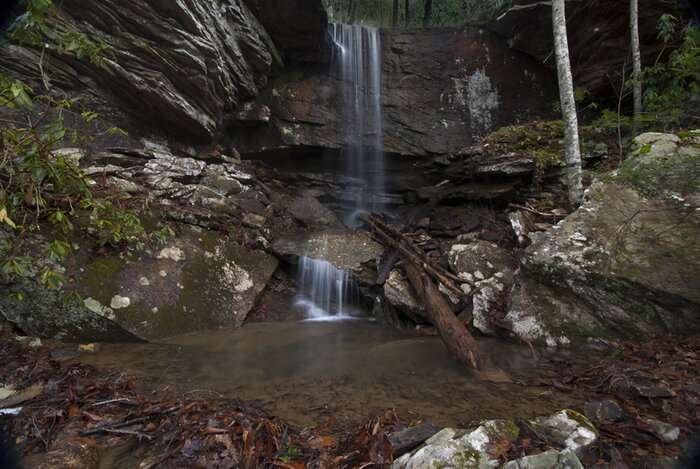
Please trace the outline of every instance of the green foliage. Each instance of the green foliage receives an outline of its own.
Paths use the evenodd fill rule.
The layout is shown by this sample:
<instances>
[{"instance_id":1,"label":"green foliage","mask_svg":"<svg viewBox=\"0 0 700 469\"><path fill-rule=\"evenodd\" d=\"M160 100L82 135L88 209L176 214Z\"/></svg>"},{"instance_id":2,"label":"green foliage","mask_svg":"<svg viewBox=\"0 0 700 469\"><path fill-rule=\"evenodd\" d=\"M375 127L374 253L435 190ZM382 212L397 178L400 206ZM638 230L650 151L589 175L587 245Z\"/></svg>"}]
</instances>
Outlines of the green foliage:
<instances>
[{"instance_id":1,"label":"green foliage","mask_svg":"<svg viewBox=\"0 0 700 469\"><path fill-rule=\"evenodd\" d=\"M613 175L609 177L612 181L632 187L646 197L669 200L678 203L685 203L685 199L688 195L700 193L700 160L698 156L699 150L688 148L662 154L652 153L651 145L642 145L627 158Z\"/></svg>"},{"instance_id":2,"label":"green foliage","mask_svg":"<svg viewBox=\"0 0 700 469\"><path fill-rule=\"evenodd\" d=\"M433 0L430 26L436 27L457 26L484 20L507 3L507 0ZM358 0L357 23L375 27L390 27L392 23L392 16L393 0ZM398 26L408 28L423 27L424 0L409 0L409 20L407 21L405 15L405 0L399 0ZM333 22L348 22L348 0L323 0Z\"/></svg>"},{"instance_id":3,"label":"green foliage","mask_svg":"<svg viewBox=\"0 0 700 469\"><path fill-rule=\"evenodd\" d=\"M81 232L91 236L98 246L121 247L130 246L141 247L149 238L136 213L121 207L119 199L100 197L92 191L93 182L81 172L76 161L59 149L67 139L74 141L93 138L65 126L64 116L67 111L76 112L77 100L57 97L48 93L38 93L21 81L0 75L0 281L9 281L18 277L37 278L45 287L56 289L65 283L60 263L73 249L70 238ZM58 41L59 53L74 55L77 59L86 58L99 65L104 46L93 44L84 35L77 33L56 33L47 26L47 17L56 11L53 2L46 0L32 0L27 3L27 11L13 24L11 35L16 41L42 45L47 41ZM173 234L169 227L150 235L155 242L165 243ZM84 110L80 114L86 123L101 123L100 114ZM104 132L124 132L115 127ZM46 86L49 82L44 76L43 82Z\"/></svg>"},{"instance_id":4,"label":"green foliage","mask_svg":"<svg viewBox=\"0 0 700 469\"><path fill-rule=\"evenodd\" d=\"M539 121L523 125L514 125L501 128L493 132L485 138L484 142L497 149L501 154L514 153L532 158L535 165L534 177L533 181L535 185L540 185L548 169L561 164L563 157L563 151L561 141L564 136L563 123L559 120L553 121Z\"/></svg>"},{"instance_id":5,"label":"green foliage","mask_svg":"<svg viewBox=\"0 0 700 469\"><path fill-rule=\"evenodd\" d=\"M690 24L681 31L681 45L670 53L666 62L661 62L643 70L642 77L645 90L644 97L645 112L651 115L652 119L665 124L666 127L672 127L696 125L700 122L700 115L697 111L700 104L700 30ZM675 19L666 14L659 22L659 37L666 45L673 39L675 28Z\"/></svg>"}]
</instances>

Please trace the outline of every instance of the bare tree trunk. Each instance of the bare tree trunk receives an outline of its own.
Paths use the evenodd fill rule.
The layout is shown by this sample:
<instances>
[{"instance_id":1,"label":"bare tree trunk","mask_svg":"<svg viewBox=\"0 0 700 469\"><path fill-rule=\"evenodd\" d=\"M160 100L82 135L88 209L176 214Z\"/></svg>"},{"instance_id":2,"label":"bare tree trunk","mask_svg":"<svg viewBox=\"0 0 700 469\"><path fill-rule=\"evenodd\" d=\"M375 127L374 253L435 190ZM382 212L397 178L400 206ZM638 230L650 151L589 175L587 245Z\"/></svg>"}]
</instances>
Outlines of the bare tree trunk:
<instances>
[{"instance_id":1,"label":"bare tree trunk","mask_svg":"<svg viewBox=\"0 0 700 469\"><path fill-rule=\"evenodd\" d=\"M565 0L552 0L552 12L555 52L558 76L560 97L565 138L565 154L568 177L568 197L570 206L575 209L580 203L582 195L581 164L578 124L570 62L566 27L565 6Z\"/></svg>"},{"instance_id":2,"label":"bare tree trunk","mask_svg":"<svg viewBox=\"0 0 700 469\"><path fill-rule=\"evenodd\" d=\"M424 6L423 27L426 28L429 26L431 18L432 12L432 0L425 0Z\"/></svg>"},{"instance_id":3,"label":"bare tree trunk","mask_svg":"<svg viewBox=\"0 0 700 469\"><path fill-rule=\"evenodd\" d=\"M399 0L393 0L392 17L392 28L397 28L398 24L399 8Z\"/></svg>"},{"instance_id":4,"label":"bare tree trunk","mask_svg":"<svg viewBox=\"0 0 700 469\"><path fill-rule=\"evenodd\" d=\"M351 25L355 23L356 21L357 14L358 8L358 4L359 0L349 0L348 7L348 19L347 23Z\"/></svg>"},{"instance_id":5,"label":"bare tree trunk","mask_svg":"<svg viewBox=\"0 0 700 469\"><path fill-rule=\"evenodd\" d=\"M409 26L411 18L410 5L410 0L405 0L404 7L405 7L404 11L405 23L407 27Z\"/></svg>"},{"instance_id":6,"label":"bare tree trunk","mask_svg":"<svg viewBox=\"0 0 700 469\"><path fill-rule=\"evenodd\" d=\"M639 126L642 110L642 94L641 71L641 58L639 32L639 19L638 0L630 0L630 21L631 43L632 52L633 72L632 78L633 82L634 122L635 132Z\"/></svg>"}]
</instances>

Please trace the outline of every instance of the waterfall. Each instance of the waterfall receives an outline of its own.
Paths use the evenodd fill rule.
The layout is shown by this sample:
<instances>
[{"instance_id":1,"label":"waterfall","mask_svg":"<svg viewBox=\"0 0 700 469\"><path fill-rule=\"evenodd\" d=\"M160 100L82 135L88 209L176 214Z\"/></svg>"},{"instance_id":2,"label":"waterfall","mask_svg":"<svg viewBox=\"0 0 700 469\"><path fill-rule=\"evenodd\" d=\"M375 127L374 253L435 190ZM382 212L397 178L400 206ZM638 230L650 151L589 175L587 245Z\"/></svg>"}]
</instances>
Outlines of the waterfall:
<instances>
[{"instance_id":1,"label":"waterfall","mask_svg":"<svg viewBox=\"0 0 700 469\"><path fill-rule=\"evenodd\" d=\"M347 226L358 226L358 213L367 211L378 212L383 210L382 197L385 191L384 172L384 155L382 148L381 73L381 46L379 30L355 25L331 24L331 32L335 45L332 61L333 73L340 81L340 98L339 113L343 123L345 142L343 156L346 161L346 175L363 183L354 188L355 207L344 218ZM298 279L300 294L297 304L305 308L310 319L331 319L348 317L347 306L359 303L359 294L350 271L339 269L327 260L302 256L299 261Z\"/></svg>"},{"instance_id":2,"label":"waterfall","mask_svg":"<svg viewBox=\"0 0 700 469\"><path fill-rule=\"evenodd\" d=\"M336 48L332 62L335 75L341 79L340 113L344 123L345 141L344 157L346 161L347 175L364 182L364 188L356 191L355 212L348 215L345 221L349 226L355 225L357 213L363 211L379 212L383 209L382 198L385 189L384 178L384 154L382 150L381 72L381 41L378 29L346 24L331 24L332 35Z\"/></svg>"},{"instance_id":3,"label":"waterfall","mask_svg":"<svg viewBox=\"0 0 700 469\"><path fill-rule=\"evenodd\" d=\"M359 299L357 287L351 278L351 271L340 269L324 259L316 259L304 256L300 258L298 269L298 281L301 293L296 303L305 308L309 319L339 319L349 317L348 306L357 303Z\"/></svg>"}]
</instances>

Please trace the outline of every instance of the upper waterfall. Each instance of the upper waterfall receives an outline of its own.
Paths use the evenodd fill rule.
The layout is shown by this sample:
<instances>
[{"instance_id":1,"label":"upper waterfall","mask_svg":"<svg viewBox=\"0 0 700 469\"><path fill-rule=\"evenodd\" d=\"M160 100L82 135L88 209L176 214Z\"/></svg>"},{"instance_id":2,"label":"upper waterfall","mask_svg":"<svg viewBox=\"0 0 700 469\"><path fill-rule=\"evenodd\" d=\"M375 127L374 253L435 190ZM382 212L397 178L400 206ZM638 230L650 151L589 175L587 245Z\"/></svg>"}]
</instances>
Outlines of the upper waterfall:
<instances>
[{"instance_id":1,"label":"upper waterfall","mask_svg":"<svg viewBox=\"0 0 700 469\"><path fill-rule=\"evenodd\" d=\"M384 173L384 159L382 139L382 72L381 41L378 29L355 25L339 24L331 24L333 41L336 47L333 56L333 71L341 79L343 86L339 112L345 125L345 148L344 157L348 175L363 181L365 189L356 191L356 211L381 211L383 207L381 196L385 190ZM351 226L354 213L350 214L345 221Z\"/></svg>"}]
</instances>

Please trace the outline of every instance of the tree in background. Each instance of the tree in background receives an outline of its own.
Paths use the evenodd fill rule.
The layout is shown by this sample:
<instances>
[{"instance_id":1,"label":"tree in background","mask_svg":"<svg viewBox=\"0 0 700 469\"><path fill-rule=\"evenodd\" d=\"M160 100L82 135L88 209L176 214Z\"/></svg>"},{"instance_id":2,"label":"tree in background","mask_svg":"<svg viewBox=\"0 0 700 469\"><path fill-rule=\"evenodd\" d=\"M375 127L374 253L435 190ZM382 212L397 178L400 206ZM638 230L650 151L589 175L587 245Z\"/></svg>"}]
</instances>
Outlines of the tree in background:
<instances>
[{"instance_id":1,"label":"tree in background","mask_svg":"<svg viewBox=\"0 0 700 469\"><path fill-rule=\"evenodd\" d=\"M639 23L638 0L630 0L630 22L631 44L632 54L633 74L632 78L633 82L634 122L636 127L641 118L642 108L642 92L641 69L641 58L639 32Z\"/></svg>"},{"instance_id":2,"label":"tree in background","mask_svg":"<svg viewBox=\"0 0 700 469\"><path fill-rule=\"evenodd\" d=\"M430 24L432 13L432 0L425 0L424 7L424 13L422 23L424 28L428 27Z\"/></svg>"},{"instance_id":3,"label":"tree in background","mask_svg":"<svg viewBox=\"0 0 700 469\"><path fill-rule=\"evenodd\" d=\"M360 24L377 27L422 27L427 5L429 10L428 25L433 27L458 26L483 20L492 15L507 3L507 0L428 0L404 0L403 4L398 0L323 0L324 4L329 12L332 21L350 23L351 19ZM352 9L357 8L353 19Z\"/></svg>"},{"instance_id":4,"label":"tree in background","mask_svg":"<svg viewBox=\"0 0 700 469\"><path fill-rule=\"evenodd\" d=\"M399 0L393 0L392 13L392 28L397 28L398 26L399 14Z\"/></svg>"},{"instance_id":5,"label":"tree in background","mask_svg":"<svg viewBox=\"0 0 700 469\"><path fill-rule=\"evenodd\" d=\"M565 11L565 0L552 0L552 14L554 38L554 44L558 76L560 101L564 126L565 142L565 158L568 172L568 197L570 206L574 208L579 205L582 194L581 163L578 123L569 55Z\"/></svg>"}]
</instances>

